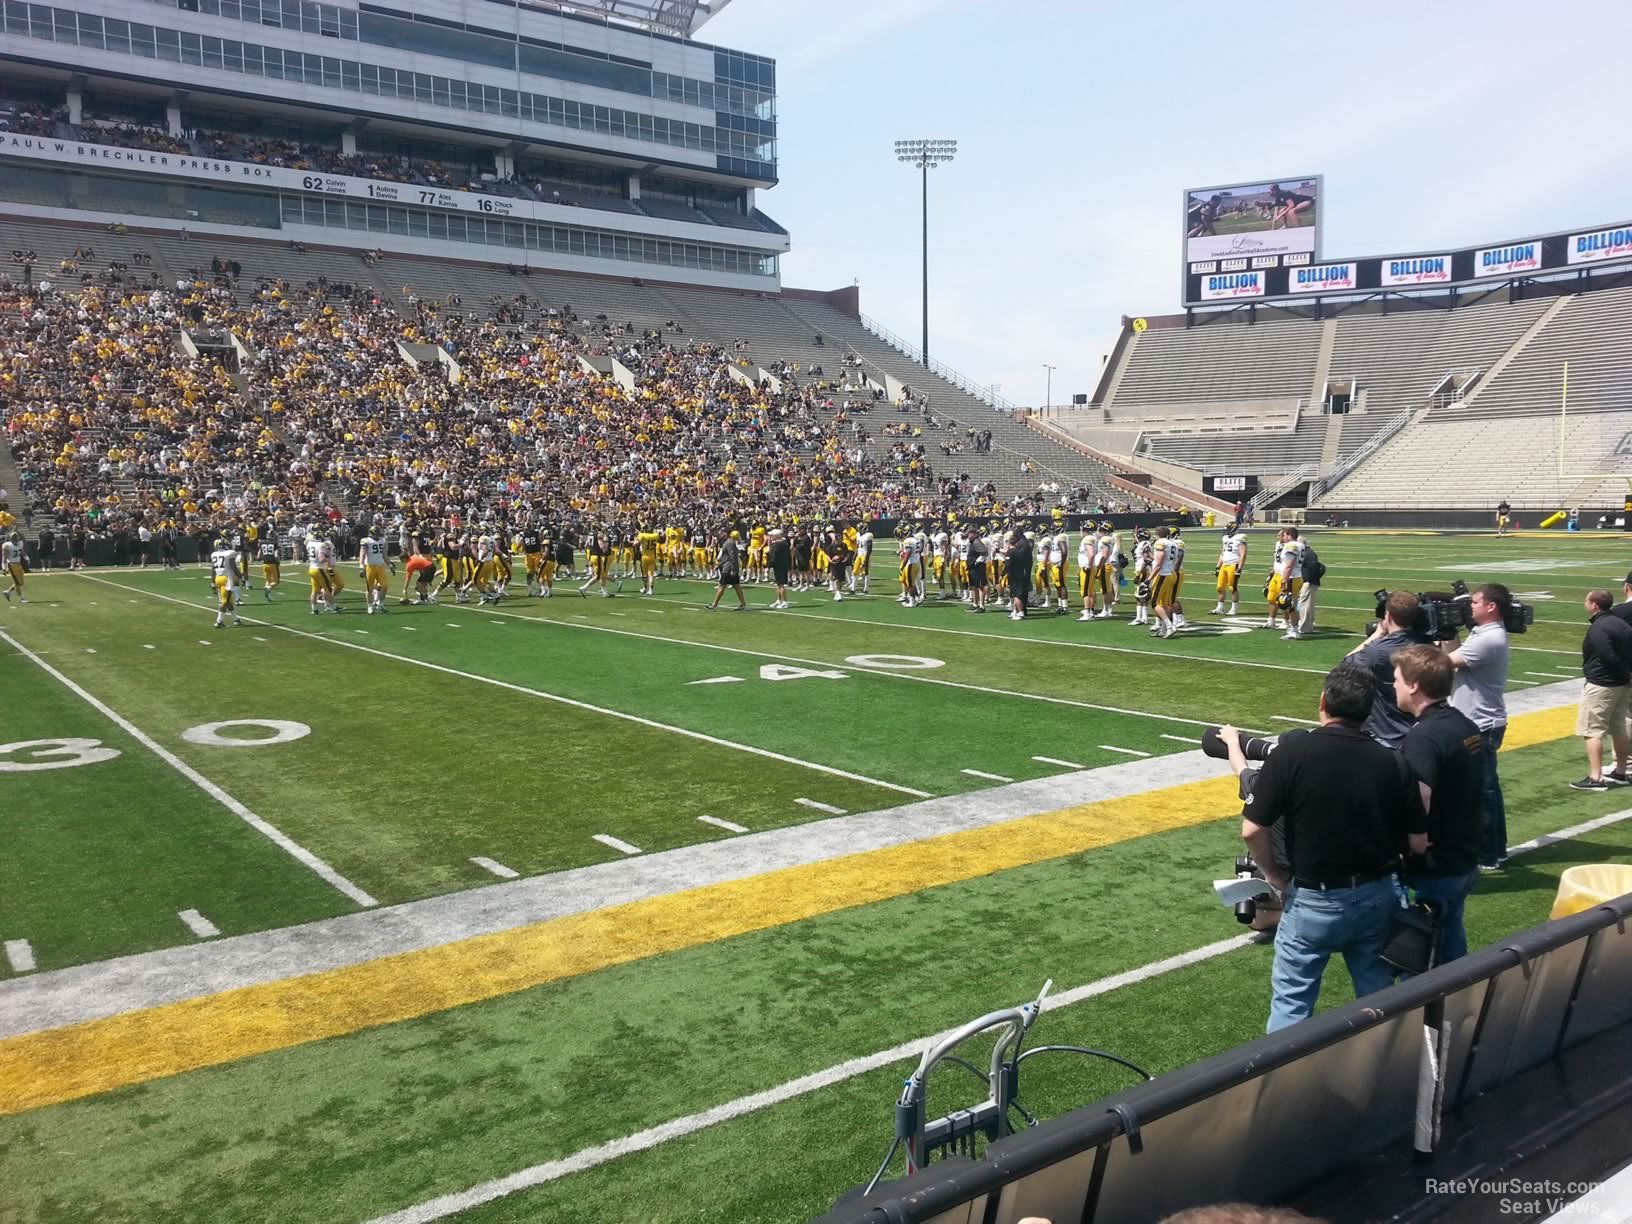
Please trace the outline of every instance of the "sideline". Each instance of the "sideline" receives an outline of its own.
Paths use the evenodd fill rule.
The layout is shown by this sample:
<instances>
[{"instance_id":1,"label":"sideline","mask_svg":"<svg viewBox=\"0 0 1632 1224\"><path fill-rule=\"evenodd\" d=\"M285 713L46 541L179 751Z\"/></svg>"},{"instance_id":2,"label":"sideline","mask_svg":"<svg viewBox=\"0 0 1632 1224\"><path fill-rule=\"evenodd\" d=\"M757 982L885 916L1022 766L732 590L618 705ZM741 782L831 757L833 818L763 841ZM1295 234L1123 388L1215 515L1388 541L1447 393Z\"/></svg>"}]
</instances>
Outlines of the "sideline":
<instances>
[{"instance_id":1,"label":"sideline","mask_svg":"<svg viewBox=\"0 0 1632 1224\"><path fill-rule=\"evenodd\" d=\"M735 1100L547 1162L370 1220L367 1224L425 1224L513 1194L637 1153L914 1057L957 1030L953 1028L911 1040ZM1217 958L1250 944L1250 937L1239 935L1045 998L1041 1011L1046 1013ZM1632 808L1579 824L1510 848L1506 854L1511 858L1632 818Z\"/></svg>"}]
</instances>

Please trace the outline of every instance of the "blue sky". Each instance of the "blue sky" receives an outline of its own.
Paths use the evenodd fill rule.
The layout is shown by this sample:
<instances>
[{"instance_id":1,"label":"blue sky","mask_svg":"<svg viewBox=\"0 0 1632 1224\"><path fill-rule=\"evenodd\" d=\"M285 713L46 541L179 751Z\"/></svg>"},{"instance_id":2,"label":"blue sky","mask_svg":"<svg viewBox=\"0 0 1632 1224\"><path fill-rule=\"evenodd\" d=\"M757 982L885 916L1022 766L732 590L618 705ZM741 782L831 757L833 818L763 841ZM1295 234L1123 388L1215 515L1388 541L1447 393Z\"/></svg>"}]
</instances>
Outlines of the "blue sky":
<instances>
[{"instance_id":1,"label":"blue sky","mask_svg":"<svg viewBox=\"0 0 1632 1224\"><path fill-rule=\"evenodd\" d=\"M1325 175L1323 253L1327 258L1432 250L1632 218L1632 77L1602 57L1626 22L1625 0L1564 0L1546 5L1495 0L1385 0L1274 4L1156 0L1143 5L1045 0L735 0L698 37L778 59L780 185L762 196L763 207L793 233L783 283L822 290L860 281L862 310L915 342L920 333L919 175L894 160L893 140L910 137L957 138L958 160L931 173L931 355L1022 405L1044 401L1045 363L1054 364L1053 402L1091 389L1121 316L1177 312L1183 189L1307 172Z\"/></svg>"}]
</instances>

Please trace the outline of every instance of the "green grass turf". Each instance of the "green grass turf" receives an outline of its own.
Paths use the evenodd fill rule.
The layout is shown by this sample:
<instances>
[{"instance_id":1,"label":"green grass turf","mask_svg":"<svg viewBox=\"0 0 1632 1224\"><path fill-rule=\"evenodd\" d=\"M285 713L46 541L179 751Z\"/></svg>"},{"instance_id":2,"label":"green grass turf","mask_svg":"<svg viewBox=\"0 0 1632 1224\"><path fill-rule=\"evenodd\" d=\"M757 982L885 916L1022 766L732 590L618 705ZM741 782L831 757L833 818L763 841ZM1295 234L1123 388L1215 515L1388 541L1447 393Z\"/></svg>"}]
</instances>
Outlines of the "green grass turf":
<instances>
[{"instance_id":1,"label":"green grass turf","mask_svg":"<svg viewBox=\"0 0 1632 1224\"><path fill-rule=\"evenodd\" d=\"M249 806L387 904L489 882L469 859L480 854L528 875L617 858L590 835L604 832L651 852L723 835L695 817L716 814L758 831L820 817L799 796L853 811L895 805L910 795L721 747L303 635L352 643L651 719L936 794L989 786L964 767L1024 780L1056 772L1036 754L1093 766L1129 759L1104 745L1158 754L1184 750L1199 721L1282 729L1275 716L1309 717L1323 671L1355 643L1372 611L1371 589L1392 580L1419 588L1500 575L1519 590L1548 590L1537 624L1515 653L1514 688L1575 674L1581 593L1623 573L1629 550L1619 538L1315 535L1328 566L1317 639L1293 644L1265 631L1220 632L1211 617L1210 565L1192 567L1189 608L1198 632L1160 643L1121 619L1082 626L1072 617L974 617L954 602L904 610L886 595L835 604L820 593L796 598L792 613L699 613L706 583L663 583L656 598L513 600L501 616L468 607L396 609L383 619L357 615L311 618L295 585L270 606L251 593L245 611L280 627L213 630L200 571L103 572L100 582L60 574L35 579L29 608L7 607L1 624ZM0 898L0 929L31 940L43 967L191 940L168 908L138 922L72 927L54 917L72 893L49 882L57 847L48 831L37 846L45 874ZM296 893L286 911L254 872L226 872L206 903L184 900L230 933L310 918ZM229 717L293 718L314 728L307 739L263 749L221 750L181 742L184 727ZM848 657L881 653L929 656L945 666L891 676L860 671ZM19 795L96 780L99 766L10 779ZM764 667L845 671L846 679L761 680ZM1271 535L1256 531L1248 576L1266 569ZM55 733L54 717L23 710L32 737ZM160 879L187 856L164 853L147 875ZM1211 535L1192 532L1192 556L1207 557ZM74 884L103 894L108 881L95 874ZM99 850L117 864L122 841L112 837ZM260 892L267 904L216 903ZM1259 614L1249 578L1242 613ZM885 558L874 590L891 589ZM723 675L738 683L695 685Z\"/></svg>"},{"instance_id":2,"label":"green grass turf","mask_svg":"<svg viewBox=\"0 0 1632 1224\"><path fill-rule=\"evenodd\" d=\"M1237 851L1233 818L666 956L418 1020L0 1121L0 1200L21 1219L361 1218L637 1130L1028 997L1045 975L1069 987L1234 933L1204 888ZM1455 576L1552 594L1514 653L1514 686L1577 674L1582 593L1625 575L1632 550L1622 539L1315 535L1328 574L1316 640L1286 644L1276 634L1199 632L1161 643L1126 625L1037 616L1020 625L955 607L797 597L794 614L693 612L707 584L664 583L656 599L512 601L502 617L463 607L312 619L298 597L268 610L255 592L245 612L280 625L603 706L941 794L979 788L964 765L1025 779L1053 773L1033 753L1096 765L1125 759L1098 745L1179 752L1195 726L991 693L994 688L1183 718L1279 728L1274 715L1311 716L1321 673L1358 641L1376 586L1443 587ZM65 575L31 581L32 605L0 609L0 626L385 902L485 883L467 857L483 853L528 874L616 858L588 835L607 831L652 851L723 835L694 821L704 811L762 829L820 817L791 801L801 794L853 810L891 806L907 796L269 627L213 631L198 572L100 574L130 591ZM4 649L0 739L87 735L123 751L115 762L7 778L8 814L22 813L20 886L0 889L0 935L30 938L43 969L191 940L174 912L197 907L229 934L344 912L348 903L25 660ZM720 1176L741 1184L718 1219L800 1219L872 1172L902 1070L892 1069L475 1213L477 1218L689 1219L685 1188ZM1267 951L1254 948L1051 1016L1045 1039L1102 1042L1162 1069L1256 1034L1266 1011ZM1566 740L1504 758L1513 841L1617 808L1617 799L1559 789L1579 772L1580 745ZM1578 845L1549 849L1480 888L1469 919L1476 941L1544 917L1556 865L1626 856L1620 825ZM196 722L255 717L298 719L314 728L309 738L265 749L209 750L179 739ZM971 689L866 674L846 656L880 652L932 656L946 665L917 675ZM1063 1064L1043 1112L1056 1112L1117 1082L1073 1080ZM1255 617L1271 536L1255 532L1241 612ZM761 681L760 666L793 658L848 678ZM1212 602L1210 563L1192 565L1188 609L1203 624ZM1213 533L1190 532L1192 561L1206 560ZM730 674L742 683L690 687L689 680Z\"/></svg>"},{"instance_id":3,"label":"green grass turf","mask_svg":"<svg viewBox=\"0 0 1632 1224\"><path fill-rule=\"evenodd\" d=\"M382 1029L297 1048L0 1121L0 1184L18 1188L18 1219L360 1219L545 1161L942 1028L1032 995L1046 975L1065 990L1238 932L1206 887L1235 853L1235 817L1179 830L651 959ZM870 1174L886 1142L903 1064L471 1214L476 1219L798 1220L820 1212L834 1195ZM1160 1073L1257 1034L1266 1018L1269 948L1248 948L1047 1016L1034 1039L1108 1047ZM1563 866L1624 856L1632 846L1632 822L1520 858L1503 876L1483 879L1469 909L1475 945L1544 919ZM1623 797L1569 793L1557 783L1576 762L1568 741L1514 752L1503 763L1515 807L1513 840L1614 810ZM1027 1102L1050 1117L1127 1082L1111 1069L1059 1060L1031 1064ZM719 1215L701 1216L688 1207L687 1186L712 1185L732 1162L742 1162ZM936 1110L965 1099L954 1075L932 1092ZM1323 1006L1349 997L1341 967L1332 969Z\"/></svg>"}]
</instances>

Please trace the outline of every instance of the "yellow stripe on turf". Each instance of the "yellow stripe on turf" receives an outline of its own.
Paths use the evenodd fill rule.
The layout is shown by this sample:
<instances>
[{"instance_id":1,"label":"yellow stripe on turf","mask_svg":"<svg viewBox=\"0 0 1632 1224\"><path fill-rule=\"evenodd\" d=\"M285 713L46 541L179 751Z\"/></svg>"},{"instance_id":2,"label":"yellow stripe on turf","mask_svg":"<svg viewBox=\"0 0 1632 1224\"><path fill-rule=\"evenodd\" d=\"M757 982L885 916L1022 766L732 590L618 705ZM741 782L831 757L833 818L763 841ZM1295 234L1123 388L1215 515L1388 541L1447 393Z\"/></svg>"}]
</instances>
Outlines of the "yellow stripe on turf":
<instances>
[{"instance_id":1,"label":"yellow stripe on turf","mask_svg":"<svg viewBox=\"0 0 1632 1224\"><path fill-rule=\"evenodd\" d=\"M315 974L267 983L0 1041L0 1114L13 1114L167 1076L417 1017L643 958L670 952L1227 816L1238 804L1235 778L1223 777L1085 805L589 912ZM1520 716L1509 727L1505 748L1515 749L1572 735L1575 712L1565 709Z\"/></svg>"}]
</instances>

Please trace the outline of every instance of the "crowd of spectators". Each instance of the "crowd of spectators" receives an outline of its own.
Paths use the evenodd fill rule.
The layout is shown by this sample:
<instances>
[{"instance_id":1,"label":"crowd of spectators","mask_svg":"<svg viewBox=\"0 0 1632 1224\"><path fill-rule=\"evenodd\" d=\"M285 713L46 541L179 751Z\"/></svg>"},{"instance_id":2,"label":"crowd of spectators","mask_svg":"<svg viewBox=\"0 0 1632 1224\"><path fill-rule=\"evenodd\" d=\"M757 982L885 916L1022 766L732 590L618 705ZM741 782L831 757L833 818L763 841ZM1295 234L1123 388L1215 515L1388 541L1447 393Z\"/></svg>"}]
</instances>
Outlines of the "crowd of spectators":
<instances>
[{"instance_id":1,"label":"crowd of spectators","mask_svg":"<svg viewBox=\"0 0 1632 1224\"><path fill-rule=\"evenodd\" d=\"M661 328L645 331L521 294L493 300L488 319L416 296L401 310L372 290L322 279L300 285L250 274L219 256L168 285L147 284L120 260L82 286L0 283L0 393L10 409L5 425L31 515L112 533L154 524L207 532L230 517L268 516L289 525L344 513L413 520L506 518L525 504L567 522L715 523L738 518L922 516L944 512L1027 513L1057 505L1035 496L1004 505L994 487L932 470L922 443L903 442L874 455L865 429L817 370L779 364L776 382L741 379L738 353ZM595 372L581 357L610 353L636 377L632 392ZM191 358L176 343L184 330L205 348ZM227 336L236 336L248 356L238 365Z\"/></svg>"}]
</instances>

